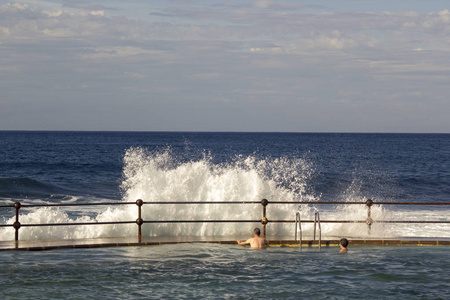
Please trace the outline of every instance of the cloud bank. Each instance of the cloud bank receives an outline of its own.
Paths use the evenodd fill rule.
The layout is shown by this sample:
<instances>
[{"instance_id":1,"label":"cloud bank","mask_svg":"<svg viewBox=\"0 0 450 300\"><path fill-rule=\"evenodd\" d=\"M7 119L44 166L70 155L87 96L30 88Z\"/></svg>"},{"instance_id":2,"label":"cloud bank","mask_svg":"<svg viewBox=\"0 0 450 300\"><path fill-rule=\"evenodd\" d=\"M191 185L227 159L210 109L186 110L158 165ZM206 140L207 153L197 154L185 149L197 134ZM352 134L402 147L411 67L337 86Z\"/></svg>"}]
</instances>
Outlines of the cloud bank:
<instances>
[{"instance_id":1,"label":"cloud bank","mask_svg":"<svg viewBox=\"0 0 450 300\"><path fill-rule=\"evenodd\" d=\"M176 130L199 131L289 131L394 132L450 132L450 122L446 112L450 111L449 91L450 60L450 11L444 6L433 11L415 10L400 10L383 1L377 9L331 7L332 2L294 1L156 1L151 3L110 1L75 1L11 1L0 5L0 130Z\"/></svg>"}]
</instances>

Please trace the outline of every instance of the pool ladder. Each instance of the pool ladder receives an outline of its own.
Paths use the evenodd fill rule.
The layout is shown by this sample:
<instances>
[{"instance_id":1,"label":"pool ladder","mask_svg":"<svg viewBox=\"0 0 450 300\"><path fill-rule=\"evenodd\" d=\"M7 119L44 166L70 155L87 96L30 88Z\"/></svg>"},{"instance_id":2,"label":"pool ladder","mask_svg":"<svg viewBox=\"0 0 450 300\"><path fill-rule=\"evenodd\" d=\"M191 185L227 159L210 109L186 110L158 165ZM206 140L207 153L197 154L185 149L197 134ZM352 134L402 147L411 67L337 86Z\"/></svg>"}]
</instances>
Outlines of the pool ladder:
<instances>
[{"instance_id":1,"label":"pool ladder","mask_svg":"<svg viewBox=\"0 0 450 300\"><path fill-rule=\"evenodd\" d=\"M297 225L298 223L299 239L299 244L301 249L302 247L302 232L301 223L300 212L298 211L296 212L295 229L295 241L297 241ZM321 248L321 228L319 211L316 210L315 214L314 223L314 242L316 239L316 225L318 225L319 233L319 251Z\"/></svg>"}]
</instances>

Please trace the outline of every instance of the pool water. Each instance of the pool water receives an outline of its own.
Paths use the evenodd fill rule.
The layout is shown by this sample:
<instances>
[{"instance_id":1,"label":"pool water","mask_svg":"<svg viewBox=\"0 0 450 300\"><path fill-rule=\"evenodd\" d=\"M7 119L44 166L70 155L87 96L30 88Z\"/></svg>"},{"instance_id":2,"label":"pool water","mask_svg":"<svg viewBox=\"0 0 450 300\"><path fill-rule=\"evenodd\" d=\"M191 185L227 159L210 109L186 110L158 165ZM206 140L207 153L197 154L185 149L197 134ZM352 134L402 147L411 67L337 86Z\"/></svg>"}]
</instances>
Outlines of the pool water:
<instances>
[{"instance_id":1,"label":"pool water","mask_svg":"<svg viewBox=\"0 0 450 300\"><path fill-rule=\"evenodd\" d=\"M363 299L367 298L388 299L450 299L450 246L424 247L357 246L349 248L349 253L339 253L338 247L324 247L320 252L317 248L281 247L270 247L264 250L254 250L236 245L200 244L160 245L159 246L40 251L36 252L0 252L0 299L125 299L203 299L207 298L226 299L274 298L293 299L303 298L314 299Z\"/></svg>"}]
</instances>

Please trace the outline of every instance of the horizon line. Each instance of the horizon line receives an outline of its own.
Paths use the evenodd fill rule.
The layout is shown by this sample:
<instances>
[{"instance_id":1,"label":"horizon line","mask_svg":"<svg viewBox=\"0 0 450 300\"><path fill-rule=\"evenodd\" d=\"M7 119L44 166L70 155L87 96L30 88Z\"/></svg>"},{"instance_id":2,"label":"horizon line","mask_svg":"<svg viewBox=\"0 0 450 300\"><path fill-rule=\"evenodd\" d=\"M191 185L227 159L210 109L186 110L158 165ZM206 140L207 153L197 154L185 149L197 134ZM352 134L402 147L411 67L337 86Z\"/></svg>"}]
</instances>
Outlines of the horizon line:
<instances>
[{"instance_id":1,"label":"horizon line","mask_svg":"<svg viewBox=\"0 0 450 300\"><path fill-rule=\"evenodd\" d=\"M244 133L242 134L249 133L274 134L278 133L287 134L444 134L442 135L450 134L450 132L397 132L367 131L368 132L356 131L353 132L349 131L227 131L223 130L217 131L197 130L60 130L48 129L44 130L16 129L5 129L7 130L0 129L0 132L33 132L37 133L42 132L62 132L85 133L152 133Z\"/></svg>"}]
</instances>

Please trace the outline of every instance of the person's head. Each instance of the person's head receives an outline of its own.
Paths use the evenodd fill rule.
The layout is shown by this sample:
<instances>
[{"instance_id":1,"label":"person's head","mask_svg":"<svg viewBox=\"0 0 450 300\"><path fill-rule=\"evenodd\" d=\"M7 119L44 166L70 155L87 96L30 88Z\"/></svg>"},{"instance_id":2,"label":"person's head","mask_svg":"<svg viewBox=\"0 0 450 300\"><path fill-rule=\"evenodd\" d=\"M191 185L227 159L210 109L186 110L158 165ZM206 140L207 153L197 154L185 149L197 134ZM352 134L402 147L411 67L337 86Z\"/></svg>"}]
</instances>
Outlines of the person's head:
<instances>
[{"instance_id":1,"label":"person's head","mask_svg":"<svg viewBox=\"0 0 450 300\"><path fill-rule=\"evenodd\" d=\"M341 245L346 248L348 245L348 240L346 238L342 238L340 241L340 245Z\"/></svg>"},{"instance_id":2,"label":"person's head","mask_svg":"<svg viewBox=\"0 0 450 300\"><path fill-rule=\"evenodd\" d=\"M258 236L260 236L260 229L259 228L255 228L254 230L254 234Z\"/></svg>"}]
</instances>

